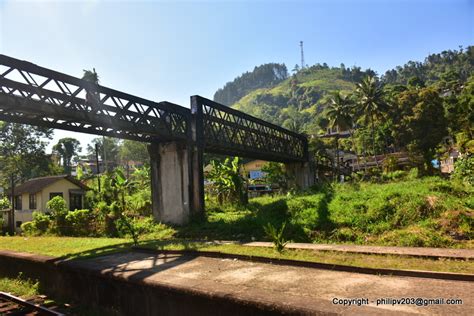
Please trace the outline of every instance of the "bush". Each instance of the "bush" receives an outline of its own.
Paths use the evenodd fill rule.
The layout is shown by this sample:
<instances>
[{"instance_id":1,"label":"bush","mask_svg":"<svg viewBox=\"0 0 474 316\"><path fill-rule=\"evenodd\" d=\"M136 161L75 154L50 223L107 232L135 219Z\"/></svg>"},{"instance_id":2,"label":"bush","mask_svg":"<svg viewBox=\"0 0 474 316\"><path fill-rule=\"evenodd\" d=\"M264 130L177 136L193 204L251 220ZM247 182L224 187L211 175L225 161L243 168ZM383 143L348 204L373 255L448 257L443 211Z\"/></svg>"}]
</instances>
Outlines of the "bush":
<instances>
[{"instance_id":1,"label":"bush","mask_svg":"<svg viewBox=\"0 0 474 316\"><path fill-rule=\"evenodd\" d=\"M415 167L415 168L410 169L408 173L406 178L408 179L406 180L414 180L418 178L419 178L419 172L418 168Z\"/></svg>"},{"instance_id":2,"label":"bush","mask_svg":"<svg viewBox=\"0 0 474 316\"><path fill-rule=\"evenodd\" d=\"M116 224L118 236L124 238L133 238L137 243L139 238L156 239L166 239L171 237L174 235L175 231L171 228L163 224L157 222L151 217L132 218L124 216L123 215L120 219L116 220Z\"/></svg>"},{"instance_id":3,"label":"bush","mask_svg":"<svg viewBox=\"0 0 474 316\"><path fill-rule=\"evenodd\" d=\"M474 185L474 157L470 156L466 156L468 157L464 157L457 160L454 167L454 171L451 178L462 181L471 185Z\"/></svg>"},{"instance_id":4,"label":"bush","mask_svg":"<svg viewBox=\"0 0 474 316\"><path fill-rule=\"evenodd\" d=\"M11 205L8 199L7 198L4 198L0 199L0 210L9 209L11 208Z\"/></svg>"},{"instance_id":5,"label":"bush","mask_svg":"<svg viewBox=\"0 0 474 316\"><path fill-rule=\"evenodd\" d=\"M23 233L24 234L28 236L36 236L41 235L49 231L51 223L51 221L50 216L47 215L41 212L39 212L35 211L34 213L33 211L33 221L29 222L26 222L21 225L21 229Z\"/></svg>"},{"instance_id":6,"label":"bush","mask_svg":"<svg viewBox=\"0 0 474 316\"><path fill-rule=\"evenodd\" d=\"M434 229L418 226L420 225L413 225L404 229L403 229L386 232L380 239L381 242L387 245L394 246L417 247L446 247L452 245L452 239L444 235L440 232Z\"/></svg>"},{"instance_id":7,"label":"bush","mask_svg":"<svg viewBox=\"0 0 474 316\"><path fill-rule=\"evenodd\" d=\"M34 236L38 234L38 231L34 222L30 221L31 222L26 222L21 224L21 229L24 235L30 236Z\"/></svg>"},{"instance_id":8,"label":"bush","mask_svg":"<svg viewBox=\"0 0 474 316\"><path fill-rule=\"evenodd\" d=\"M286 224L286 222L284 222L280 228L281 229L278 229L270 223L268 223L264 226L264 230L268 238L273 242L274 246L274 248L277 252L282 253L287 243L287 242L283 235Z\"/></svg>"},{"instance_id":9,"label":"bush","mask_svg":"<svg viewBox=\"0 0 474 316\"><path fill-rule=\"evenodd\" d=\"M51 211L54 221L54 225L53 229L60 235L66 235L67 233L68 227L66 219L68 212L66 201L61 196L57 196L47 202L47 206Z\"/></svg>"},{"instance_id":10,"label":"bush","mask_svg":"<svg viewBox=\"0 0 474 316\"><path fill-rule=\"evenodd\" d=\"M392 181L401 180L407 177L407 172L402 170L398 170L396 171L384 173L382 175L382 180L387 181Z\"/></svg>"},{"instance_id":11,"label":"bush","mask_svg":"<svg viewBox=\"0 0 474 316\"><path fill-rule=\"evenodd\" d=\"M50 216L47 215L41 212L35 212L37 211L33 212L33 222L36 229L41 233L45 233L50 228L51 222Z\"/></svg>"},{"instance_id":12,"label":"bush","mask_svg":"<svg viewBox=\"0 0 474 316\"><path fill-rule=\"evenodd\" d=\"M86 209L78 210L68 212L65 218L70 228L70 233L75 236L88 236L92 234L91 225L94 218L91 211Z\"/></svg>"}]
</instances>

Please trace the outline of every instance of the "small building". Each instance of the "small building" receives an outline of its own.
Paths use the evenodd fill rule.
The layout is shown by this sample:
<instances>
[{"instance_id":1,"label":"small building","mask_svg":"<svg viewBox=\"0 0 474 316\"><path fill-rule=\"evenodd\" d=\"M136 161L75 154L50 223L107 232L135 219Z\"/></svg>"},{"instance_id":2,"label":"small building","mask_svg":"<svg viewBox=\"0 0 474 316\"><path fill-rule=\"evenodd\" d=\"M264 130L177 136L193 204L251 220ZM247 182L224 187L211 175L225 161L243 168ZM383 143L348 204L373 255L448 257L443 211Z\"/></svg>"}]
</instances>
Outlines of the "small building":
<instances>
[{"instance_id":1,"label":"small building","mask_svg":"<svg viewBox=\"0 0 474 316\"><path fill-rule=\"evenodd\" d=\"M241 171L242 175L247 179L252 180L263 180L265 177L265 172L262 171L262 167L269 162L262 160L253 160L243 164Z\"/></svg>"},{"instance_id":2,"label":"small building","mask_svg":"<svg viewBox=\"0 0 474 316\"><path fill-rule=\"evenodd\" d=\"M62 196L66 202L68 208L72 211L78 209L82 209L84 204L84 196L85 192L88 188L83 183L68 175L58 175L31 179L20 185L14 188L15 227L19 228L22 223L32 220L32 215L33 211L50 212L46 205L48 201L57 196ZM10 190L9 194L12 195Z\"/></svg>"}]
</instances>

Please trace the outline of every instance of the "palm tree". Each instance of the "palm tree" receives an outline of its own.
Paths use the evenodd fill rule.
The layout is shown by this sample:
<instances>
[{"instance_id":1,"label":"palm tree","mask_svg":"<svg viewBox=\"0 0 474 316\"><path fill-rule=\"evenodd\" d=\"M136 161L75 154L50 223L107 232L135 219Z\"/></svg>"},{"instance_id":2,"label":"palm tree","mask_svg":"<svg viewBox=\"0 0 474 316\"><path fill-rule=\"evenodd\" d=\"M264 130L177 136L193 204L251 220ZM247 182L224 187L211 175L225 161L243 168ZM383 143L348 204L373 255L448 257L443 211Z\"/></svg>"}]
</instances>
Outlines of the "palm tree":
<instances>
[{"instance_id":1,"label":"palm tree","mask_svg":"<svg viewBox=\"0 0 474 316\"><path fill-rule=\"evenodd\" d=\"M99 77L94 67L93 70L83 70L84 73L82 77L83 80L93 83L94 85L98 85L99 83ZM89 88L93 90L91 91L87 91L86 94L86 101L90 103L92 103L94 99L96 99L98 95L93 86Z\"/></svg>"},{"instance_id":2,"label":"palm tree","mask_svg":"<svg viewBox=\"0 0 474 316\"><path fill-rule=\"evenodd\" d=\"M370 124L372 137L372 146L373 154L377 167L379 166L376 156L375 147L375 132L374 121L381 116L386 108L386 104L384 100L384 93L381 86L375 77L369 76L362 80L362 82L357 84L356 92L357 102L359 107L358 110L358 114L365 123L366 125Z\"/></svg>"},{"instance_id":3,"label":"palm tree","mask_svg":"<svg viewBox=\"0 0 474 316\"><path fill-rule=\"evenodd\" d=\"M337 127L336 140L336 167L339 171L339 132L351 128L352 123L351 110L352 102L349 97L343 95L336 91L331 99L326 111L326 115L329 121L329 126L331 129Z\"/></svg>"}]
</instances>

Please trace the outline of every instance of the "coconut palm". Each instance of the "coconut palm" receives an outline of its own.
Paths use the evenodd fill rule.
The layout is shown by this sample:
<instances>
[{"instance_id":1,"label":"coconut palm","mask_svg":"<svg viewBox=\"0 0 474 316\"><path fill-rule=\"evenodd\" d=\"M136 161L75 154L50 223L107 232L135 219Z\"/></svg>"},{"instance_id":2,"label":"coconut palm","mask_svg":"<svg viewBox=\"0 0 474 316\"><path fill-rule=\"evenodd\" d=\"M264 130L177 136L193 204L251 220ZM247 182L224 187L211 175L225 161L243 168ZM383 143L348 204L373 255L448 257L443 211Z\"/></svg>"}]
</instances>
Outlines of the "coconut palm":
<instances>
[{"instance_id":1,"label":"coconut palm","mask_svg":"<svg viewBox=\"0 0 474 316\"><path fill-rule=\"evenodd\" d=\"M375 77L369 76L362 80L362 82L357 84L357 87L355 93L357 100L358 107L357 112L360 118L364 121L365 125L370 124L372 139L372 148L375 162L378 167L379 165L376 158L375 145L375 130L374 123L376 119L381 117L386 109L386 104L384 100L384 93L381 86Z\"/></svg>"},{"instance_id":2,"label":"coconut palm","mask_svg":"<svg viewBox=\"0 0 474 316\"><path fill-rule=\"evenodd\" d=\"M330 102L326 110L326 116L329 121L329 126L331 129L335 128L337 129L336 138L336 167L339 171L339 132L351 128L352 124L352 119L351 115L352 109L352 102L349 97L343 95L339 92L336 92L330 100Z\"/></svg>"},{"instance_id":3,"label":"coconut palm","mask_svg":"<svg viewBox=\"0 0 474 316\"><path fill-rule=\"evenodd\" d=\"M99 77L94 67L93 70L83 70L84 73L82 77L83 80L90 82L96 85L100 84L99 83ZM99 94L95 91L95 87L91 86L86 93L86 101L90 103L97 99L98 95Z\"/></svg>"}]
</instances>

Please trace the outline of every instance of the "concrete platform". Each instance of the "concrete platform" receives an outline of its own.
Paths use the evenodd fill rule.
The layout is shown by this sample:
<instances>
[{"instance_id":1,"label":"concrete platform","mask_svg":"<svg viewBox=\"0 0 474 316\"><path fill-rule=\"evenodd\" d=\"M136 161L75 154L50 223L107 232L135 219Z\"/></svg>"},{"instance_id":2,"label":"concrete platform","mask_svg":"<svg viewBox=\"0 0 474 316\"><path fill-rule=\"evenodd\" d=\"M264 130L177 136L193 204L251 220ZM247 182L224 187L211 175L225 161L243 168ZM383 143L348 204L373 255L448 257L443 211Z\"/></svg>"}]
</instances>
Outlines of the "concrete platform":
<instances>
[{"instance_id":1,"label":"concrete platform","mask_svg":"<svg viewBox=\"0 0 474 316\"><path fill-rule=\"evenodd\" d=\"M160 284L179 289L184 289L232 298L246 304L254 302L274 307L277 313L287 310L299 311L303 313L316 314L334 313L339 314L415 314L474 315L474 282L451 281L403 277L380 276L323 270L319 269L285 266L236 260L172 254L165 255L136 252L111 255L74 263L84 268L127 280L141 281L150 285ZM377 299L388 298L408 298L458 298L463 300L463 305L432 305L428 306L402 305L376 305ZM333 303L333 299L347 299L366 298L370 301L367 306L343 306Z\"/></svg>"},{"instance_id":2,"label":"concrete platform","mask_svg":"<svg viewBox=\"0 0 474 316\"><path fill-rule=\"evenodd\" d=\"M396 255L420 257L437 258L461 259L468 260L474 260L474 249L463 249L441 248L419 247L401 247L379 246L349 245L323 244L299 243L288 243L285 248L296 249L301 249L321 251L334 251L351 253L374 254ZM273 244L269 242L250 242L248 243L244 243L245 246L264 247L273 247Z\"/></svg>"},{"instance_id":3,"label":"concrete platform","mask_svg":"<svg viewBox=\"0 0 474 316\"><path fill-rule=\"evenodd\" d=\"M413 314L436 315L474 315L474 282L441 280L424 278L385 276L265 263L250 262L236 259L208 257L197 254L164 254L136 251L120 253L89 259L73 260L62 260L51 257L5 251L0 251L0 275L16 277L20 270L24 276L41 281L40 290L55 298L63 297L74 301L114 308L121 315L271 315L279 314L294 315L408 315ZM430 305L424 306L392 304L393 299L426 299L462 299L462 305ZM342 302L354 299L352 306L343 306ZM389 304L376 304L379 299L385 299ZM361 304L363 299L367 299L368 304Z\"/></svg>"}]
</instances>

